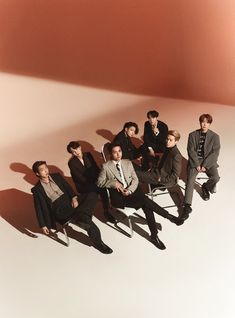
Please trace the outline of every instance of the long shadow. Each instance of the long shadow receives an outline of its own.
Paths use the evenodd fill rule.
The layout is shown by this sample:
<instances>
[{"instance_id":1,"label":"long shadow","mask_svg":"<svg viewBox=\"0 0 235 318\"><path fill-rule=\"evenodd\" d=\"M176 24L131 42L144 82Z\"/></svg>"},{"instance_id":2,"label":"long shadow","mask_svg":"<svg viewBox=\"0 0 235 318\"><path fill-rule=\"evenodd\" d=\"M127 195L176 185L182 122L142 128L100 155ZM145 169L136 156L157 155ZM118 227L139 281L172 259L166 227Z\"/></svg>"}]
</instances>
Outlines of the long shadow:
<instances>
[{"instance_id":1,"label":"long shadow","mask_svg":"<svg viewBox=\"0 0 235 318\"><path fill-rule=\"evenodd\" d=\"M112 142L116 135L117 134L113 134L110 130L106 129L97 129L96 132L97 134L105 139L110 142ZM133 143L137 148L141 146L143 144L143 140L141 138L133 137L131 139ZM117 133L119 133L118 131Z\"/></svg>"},{"instance_id":2,"label":"long shadow","mask_svg":"<svg viewBox=\"0 0 235 318\"><path fill-rule=\"evenodd\" d=\"M96 150L94 146L88 142L83 140L79 140L79 142L82 148L83 152L90 152L94 158L96 162L98 165L99 167L103 162L102 157L100 152Z\"/></svg>"},{"instance_id":3,"label":"long shadow","mask_svg":"<svg viewBox=\"0 0 235 318\"><path fill-rule=\"evenodd\" d=\"M33 199L31 194L25 192L14 188L13 188L0 191L0 213L1 217L7 221L10 225L22 233L27 235L33 238L37 238L39 236L36 234L42 234L37 221L33 203ZM15 162L10 165L10 168L14 171L23 174L23 179L27 182L33 185L39 180L28 166L22 163ZM70 238L74 239L79 242L88 246L92 245L89 238L84 233L76 231L70 225L68 228L68 234ZM49 171L52 173L59 172L64 176L63 172L59 168L55 166L49 165ZM65 177L68 182L72 184L72 182L70 177ZM62 239L58 238L57 241L62 244L64 244Z\"/></svg>"}]
</instances>

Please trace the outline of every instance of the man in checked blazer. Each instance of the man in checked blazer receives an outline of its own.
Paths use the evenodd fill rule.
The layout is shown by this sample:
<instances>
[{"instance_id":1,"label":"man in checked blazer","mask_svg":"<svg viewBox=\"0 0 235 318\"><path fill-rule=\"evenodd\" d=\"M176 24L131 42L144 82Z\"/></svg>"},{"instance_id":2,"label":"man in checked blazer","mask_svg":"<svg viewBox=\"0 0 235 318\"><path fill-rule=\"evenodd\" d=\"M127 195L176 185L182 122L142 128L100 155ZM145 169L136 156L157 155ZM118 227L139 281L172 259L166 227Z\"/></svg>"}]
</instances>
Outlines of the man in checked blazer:
<instances>
[{"instance_id":1,"label":"man in checked blazer","mask_svg":"<svg viewBox=\"0 0 235 318\"><path fill-rule=\"evenodd\" d=\"M220 178L218 172L218 166L217 162L219 154L220 148L220 140L219 135L209 129L210 126L213 120L212 116L209 114L203 114L199 117L200 129L197 130L190 133L188 139L187 152L188 150L188 164L187 179L185 195L185 205L184 209L186 215L192 211L191 207L193 195L194 185L196 177L199 172L205 172L209 178L207 182L202 185L202 196L204 200L209 200L210 196L210 193L214 193L216 184Z\"/></svg>"},{"instance_id":2,"label":"man in checked blazer","mask_svg":"<svg viewBox=\"0 0 235 318\"><path fill-rule=\"evenodd\" d=\"M181 220L170 214L165 210L147 197L139 186L139 181L131 161L127 159L122 159L122 151L120 145L111 142L109 150L112 159L103 164L101 171L98 178L97 185L100 187L105 187L109 189L111 202L114 207L124 208L125 207L131 207L137 209L142 208L146 216L146 220L151 233L151 241L158 249L165 249L165 246L158 237L157 233L157 229L154 217L153 211L165 218L178 225L182 224Z\"/></svg>"}]
</instances>

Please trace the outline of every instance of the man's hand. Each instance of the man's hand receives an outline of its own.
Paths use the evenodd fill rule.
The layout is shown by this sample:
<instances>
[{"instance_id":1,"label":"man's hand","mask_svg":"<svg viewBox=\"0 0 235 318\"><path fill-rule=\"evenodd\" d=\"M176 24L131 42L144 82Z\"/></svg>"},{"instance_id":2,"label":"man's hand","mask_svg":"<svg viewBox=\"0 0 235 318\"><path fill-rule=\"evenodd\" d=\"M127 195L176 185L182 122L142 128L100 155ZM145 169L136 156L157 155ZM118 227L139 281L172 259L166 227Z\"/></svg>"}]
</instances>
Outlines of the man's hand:
<instances>
[{"instance_id":1,"label":"man's hand","mask_svg":"<svg viewBox=\"0 0 235 318\"><path fill-rule=\"evenodd\" d=\"M206 172L206 168L202 166L201 169L202 172Z\"/></svg>"},{"instance_id":2,"label":"man's hand","mask_svg":"<svg viewBox=\"0 0 235 318\"><path fill-rule=\"evenodd\" d=\"M119 182L117 180L115 186L118 192L123 192L124 190L123 185Z\"/></svg>"},{"instance_id":3,"label":"man's hand","mask_svg":"<svg viewBox=\"0 0 235 318\"><path fill-rule=\"evenodd\" d=\"M74 208L78 207L78 203L79 205L77 198L78 197L74 197L73 199L72 197L72 201L71 204L73 208Z\"/></svg>"},{"instance_id":4,"label":"man's hand","mask_svg":"<svg viewBox=\"0 0 235 318\"><path fill-rule=\"evenodd\" d=\"M155 157L155 153L153 149L149 147L149 152L150 156Z\"/></svg>"},{"instance_id":5,"label":"man's hand","mask_svg":"<svg viewBox=\"0 0 235 318\"><path fill-rule=\"evenodd\" d=\"M122 193L124 197L125 196L129 196L130 194L129 190L125 189L124 189Z\"/></svg>"},{"instance_id":6,"label":"man's hand","mask_svg":"<svg viewBox=\"0 0 235 318\"><path fill-rule=\"evenodd\" d=\"M50 233L49 229L45 226L41 228L43 229L42 230L45 235L49 235Z\"/></svg>"},{"instance_id":7,"label":"man's hand","mask_svg":"<svg viewBox=\"0 0 235 318\"><path fill-rule=\"evenodd\" d=\"M201 166L197 166L199 167L196 167L196 170L199 172L201 172Z\"/></svg>"},{"instance_id":8,"label":"man's hand","mask_svg":"<svg viewBox=\"0 0 235 318\"><path fill-rule=\"evenodd\" d=\"M159 132L159 130L156 125L153 125L152 127L152 131L155 132L153 133L157 135Z\"/></svg>"}]
</instances>

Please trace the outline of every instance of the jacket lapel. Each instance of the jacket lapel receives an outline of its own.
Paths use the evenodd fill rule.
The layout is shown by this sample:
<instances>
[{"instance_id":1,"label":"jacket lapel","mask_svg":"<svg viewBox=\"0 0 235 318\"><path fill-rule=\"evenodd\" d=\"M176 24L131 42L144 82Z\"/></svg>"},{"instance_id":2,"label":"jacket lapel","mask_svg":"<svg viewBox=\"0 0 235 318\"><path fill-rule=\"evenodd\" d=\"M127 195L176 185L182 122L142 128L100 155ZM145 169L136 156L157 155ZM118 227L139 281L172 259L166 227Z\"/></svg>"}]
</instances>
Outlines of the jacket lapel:
<instances>
[{"instance_id":1,"label":"jacket lapel","mask_svg":"<svg viewBox=\"0 0 235 318\"><path fill-rule=\"evenodd\" d=\"M119 173L113 161L110 161L109 164L109 166L108 166L110 170L117 180L122 183L122 181Z\"/></svg>"}]
</instances>

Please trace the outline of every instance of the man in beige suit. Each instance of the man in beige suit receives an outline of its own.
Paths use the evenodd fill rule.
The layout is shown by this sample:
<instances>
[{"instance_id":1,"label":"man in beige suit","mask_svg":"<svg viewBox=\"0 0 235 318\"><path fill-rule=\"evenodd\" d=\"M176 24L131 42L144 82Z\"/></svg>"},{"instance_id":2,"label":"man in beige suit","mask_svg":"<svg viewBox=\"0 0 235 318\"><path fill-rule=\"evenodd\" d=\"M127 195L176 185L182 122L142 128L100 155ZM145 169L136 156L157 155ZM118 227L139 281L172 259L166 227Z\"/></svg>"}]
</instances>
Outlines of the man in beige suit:
<instances>
[{"instance_id":1,"label":"man in beige suit","mask_svg":"<svg viewBox=\"0 0 235 318\"><path fill-rule=\"evenodd\" d=\"M139 186L139 182L131 161L126 159L122 159L122 151L120 145L113 143L108 148L112 159L103 164L101 171L98 178L97 185L102 188L104 187L109 188L112 205L119 208L130 207L137 209L142 208L146 216L147 223L151 233L151 242L160 249L165 249L165 246L158 237L157 233L158 233L153 212L153 211L165 218L178 225L180 225L184 222L182 220L170 214L165 210L147 197Z\"/></svg>"}]
</instances>

